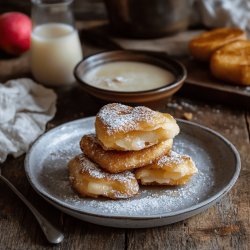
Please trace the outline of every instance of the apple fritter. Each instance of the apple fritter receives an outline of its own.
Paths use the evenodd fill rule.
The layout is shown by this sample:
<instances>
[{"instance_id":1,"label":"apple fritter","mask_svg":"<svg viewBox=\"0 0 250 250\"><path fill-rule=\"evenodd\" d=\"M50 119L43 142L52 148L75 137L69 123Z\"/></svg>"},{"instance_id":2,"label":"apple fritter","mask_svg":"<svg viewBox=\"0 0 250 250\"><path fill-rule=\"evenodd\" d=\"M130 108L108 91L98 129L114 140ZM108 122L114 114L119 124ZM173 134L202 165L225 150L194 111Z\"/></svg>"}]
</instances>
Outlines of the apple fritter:
<instances>
[{"instance_id":1,"label":"apple fritter","mask_svg":"<svg viewBox=\"0 0 250 250\"><path fill-rule=\"evenodd\" d=\"M138 168L151 163L156 159L166 154L171 150L173 141L172 139L167 140L160 143L152 146L148 148L143 149L139 151L121 151L111 150L105 151L102 147L94 134L93 134L83 136L80 142L80 147L84 154L94 162L98 164L103 169L111 173L117 173Z\"/></svg>"},{"instance_id":2,"label":"apple fritter","mask_svg":"<svg viewBox=\"0 0 250 250\"><path fill-rule=\"evenodd\" d=\"M101 108L101 109L97 115L95 125L97 138L101 143L102 147L106 150L136 151L144 149L169 139L173 139L179 132L179 127L176 122L176 121L171 115L158 112L143 106L132 107L116 103L108 104Z\"/></svg>"},{"instance_id":3,"label":"apple fritter","mask_svg":"<svg viewBox=\"0 0 250 250\"><path fill-rule=\"evenodd\" d=\"M245 41L236 41L226 45L214 52L211 58L210 67L212 73L216 78L230 82L235 84L244 85L250 85L250 41Z\"/></svg>"},{"instance_id":4,"label":"apple fritter","mask_svg":"<svg viewBox=\"0 0 250 250\"><path fill-rule=\"evenodd\" d=\"M242 30L238 28L217 28L219 29L214 29L210 31L207 31L201 34L197 37L191 40L189 44L189 49L192 56L196 59L207 62L209 61L212 54L214 52L218 49L227 44L237 40L246 40L247 38L246 33Z\"/></svg>"},{"instance_id":5,"label":"apple fritter","mask_svg":"<svg viewBox=\"0 0 250 250\"><path fill-rule=\"evenodd\" d=\"M170 151L169 155L165 155L153 163L139 169L135 171L135 175L138 181L143 185L183 185L187 183L194 174L198 172L194 162L189 156L179 154L173 151Z\"/></svg>"},{"instance_id":6,"label":"apple fritter","mask_svg":"<svg viewBox=\"0 0 250 250\"><path fill-rule=\"evenodd\" d=\"M111 174L104 171L100 168L83 154L80 154L71 160L68 165L70 181L74 190L82 196L92 197L96 198L100 196L107 197L113 199L129 198L137 194L139 190L139 186L134 174L128 171L118 174Z\"/></svg>"}]
</instances>

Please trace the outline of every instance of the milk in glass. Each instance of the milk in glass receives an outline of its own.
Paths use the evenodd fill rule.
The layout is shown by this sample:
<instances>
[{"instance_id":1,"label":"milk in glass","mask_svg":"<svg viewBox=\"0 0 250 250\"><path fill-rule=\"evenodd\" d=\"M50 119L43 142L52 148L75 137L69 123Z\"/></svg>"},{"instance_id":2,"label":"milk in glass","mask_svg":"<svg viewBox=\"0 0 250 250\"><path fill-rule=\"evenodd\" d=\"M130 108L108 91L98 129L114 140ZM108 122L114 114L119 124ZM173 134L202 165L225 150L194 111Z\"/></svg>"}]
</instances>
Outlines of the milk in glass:
<instances>
[{"instance_id":1,"label":"milk in glass","mask_svg":"<svg viewBox=\"0 0 250 250\"><path fill-rule=\"evenodd\" d=\"M32 72L36 80L47 85L57 86L64 85L69 85L75 81L73 74L73 70L76 65L82 58L82 53L81 44L78 35L77 31L71 25L60 23L45 23L47 24L42 24L35 27L32 33L31 56L31 66Z\"/></svg>"}]
</instances>

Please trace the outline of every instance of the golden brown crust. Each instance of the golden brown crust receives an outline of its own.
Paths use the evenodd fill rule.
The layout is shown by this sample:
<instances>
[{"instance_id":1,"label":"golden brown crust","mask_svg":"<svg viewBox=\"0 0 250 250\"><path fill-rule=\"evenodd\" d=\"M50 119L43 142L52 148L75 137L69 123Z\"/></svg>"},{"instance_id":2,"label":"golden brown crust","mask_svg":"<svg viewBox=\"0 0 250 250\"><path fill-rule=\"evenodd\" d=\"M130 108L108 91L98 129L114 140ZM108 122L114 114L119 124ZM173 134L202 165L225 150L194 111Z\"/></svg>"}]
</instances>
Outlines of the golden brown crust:
<instances>
[{"instance_id":1,"label":"golden brown crust","mask_svg":"<svg viewBox=\"0 0 250 250\"><path fill-rule=\"evenodd\" d=\"M133 107L116 103L112 103L104 106L97 115L95 125L97 137L101 143L102 147L106 150L118 150L125 151L140 150L151 146L166 140L174 138L179 132L179 128L175 120L171 115L158 112L143 106Z\"/></svg>"},{"instance_id":2,"label":"golden brown crust","mask_svg":"<svg viewBox=\"0 0 250 250\"><path fill-rule=\"evenodd\" d=\"M189 46L189 50L192 56L196 59L202 61L208 62L213 52L225 45L234 41L239 40L246 40L247 38L246 34L243 30L236 28L221 28L217 29L214 29L210 31L205 32L190 41Z\"/></svg>"},{"instance_id":3,"label":"golden brown crust","mask_svg":"<svg viewBox=\"0 0 250 250\"><path fill-rule=\"evenodd\" d=\"M81 138L80 145L81 149L90 159L98 164L102 168L111 173L117 173L141 167L145 165L149 164L156 159L168 153L172 146L173 140L171 139L145 149L138 151L117 151L113 150L105 151L99 143L94 135L86 135Z\"/></svg>"},{"instance_id":4,"label":"golden brown crust","mask_svg":"<svg viewBox=\"0 0 250 250\"><path fill-rule=\"evenodd\" d=\"M84 154L80 154L71 160L68 165L70 179L72 186L76 192L83 196L92 197L96 198L100 196L107 197L113 199L124 198L128 198L133 196L137 194L139 190L139 186L137 181L133 173L129 172L118 174L110 174L106 172L101 169L94 163L89 160Z\"/></svg>"},{"instance_id":5,"label":"golden brown crust","mask_svg":"<svg viewBox=\"0 0 250 250\"><path fill-rule=\"evenodd\" d=\"M139 169L135 171L135 175L138 181L143 185L183 185L187 183L190 179L192 175L193 175L197 172L197 168L196 168L194 163L190 157L186 155L181 155L172 151L167 155L165 155L153 163Z\"/></svg>"},{"instance_id":6,"label":"golden brown crust","mask_svg":"<svg viewBox=\"0 0 250 250\"><path fill-rule=\"evenodd\" d=\"M245 41L236 41L226 45L221 48L214 53L211 58L210 67L212 74L217 78L229 82L242 85L250 85L250 41Z\"/></svg>"}]
</instances>

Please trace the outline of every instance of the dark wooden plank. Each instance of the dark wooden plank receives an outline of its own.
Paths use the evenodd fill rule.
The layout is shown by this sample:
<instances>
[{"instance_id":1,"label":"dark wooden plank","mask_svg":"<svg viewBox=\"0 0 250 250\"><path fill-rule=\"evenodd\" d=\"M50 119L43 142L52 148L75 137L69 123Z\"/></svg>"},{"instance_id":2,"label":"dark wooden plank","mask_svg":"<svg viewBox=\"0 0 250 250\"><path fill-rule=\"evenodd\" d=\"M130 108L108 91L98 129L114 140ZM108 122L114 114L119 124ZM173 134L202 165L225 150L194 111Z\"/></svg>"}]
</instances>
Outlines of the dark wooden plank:
<instances>
[{"instance_id":1,"label":"dark wooden plank","mask_svg":"<svg viewBox=\"0 0 250 250\"><path fill-rule=\"evenodd\" d=\"M103 227L80 221L64 214L46 202L33 191L28 183L23 166L24 156L17 159L10 157L3 165L3 175L7 177L48 219L63 230L65 234L65 239L62 245L52 247L56 249L125 249L125 234L123 229L112 229ZM19 247L16 249L44 249L51 248L51 245L46 240L41 230L32 214L27 209L23 203L2 183L0 183L0 249L15 249L15 245ZM84 93L77 85L69 89L56 90L58 94L58 109L55 117L48 125L48 129L68 121L88 116L95 115L101 106L96 100Z\"/></svg>"},{"instance_id":2,"label":"dark wooden plank","mask_svg":"<svg viewBox=\"0 0 250 250\"><path fill-rule=\"evenodd\" d=\"M54 223L63 228L66 238L62 244L54 247L47 243L34 217L18 199L4 184L0 182L0 249L247 249L250 244L250 231L249 220L250 208L249 204L250 196L249 192L250 140L250 114L244 110L215 105L208 105L194 100L176 97L161 111L167 111L178 117L183 118L184 112L193 113L193 121L214 128L233 142L240 152L242 160L242 169L240 177L234 188L217 204L201 214L179 223L163 227L151 229L117 229L107 228L80 221L62 213L47 203L32 190L26 178L23 167L23 156L16 159L9 158L3 165L3 174L13 182L20 190L26 196ZM88 116L95 114L102 104L97 102L78 87L58 91L58 110L56 116L48 125L48 129L67 121ZM95 48L83 46L85 55L96 52ZM9 70L15 70L10 66Z\"/></svg>"},{"instance_id":3,"label":"dark wooden plank","mask_svg":"<svg viewBox=\"0 0 250 250\"><path fill-rule=\"evenodd\" d=\"M19 239L25 240L28 236L29 224L23 224L27 212L27 208L7 186L1 182L0 203L1 212L1 216L0 231L1 231L0 238L0 249L11 249L18 245L23 241ZM24 157L20 157L17 159L13 159L10 157L2 166L2 174L12 182L26 197L29 192L30 188L28 184L24 171L23 167L23 163ZM37 227L33 227L35 232ZM30 214L31 218L33 216Z\"/></svg>"},{"instance_id":4,"label":"dark wooden plank","mask_svg":"<svg viewBox=\"0 0 250 250\"><path fill-rule=\"evenodd\" d=\"M10 79L27 76L30 72L29 58L29 54L27 53L26 53L19 57L12 57L3 53L4 52L0 52L0 81L3 82Z\"/></svg>"},{"instance_id":5,"label":"dark wooden plank","mask_svg":"<svg viewBox=\"0 0 250 250\"><path fill-rule=\"evenodd\" d=\"M249 154L250 150L249 137L244 110L235 110L216 105L205 105L198 102L177 98L168 104L167 111L178 117L182 118L185 111L193 113L193 121L207 126L216 130L221 133L234 143L241 155L242 159L242 169L240 177L235 186L221 201L201 214L195 216L182 222L167 226L158 228L141 230L127 230L127 243L128 249L248 249L250 232L249 221L250 210L248 202L250 197L249 184L249 176L250 172L249 167L250 163Z\"/></svg>"},{"instance_id":6,"label":"dark wooden plank","mask_svg":"<svg viewBox=\"0 0 250 250\"><path fill-rule=\"evenodd\" d=\"M188 72L186 82L182 90L183 93L190 96L190 95L195 96L203 100L205 99L211 101L215 101L219 103L226 104L231 104L245 107L250 106L250 90L249 86L243 86L232 84L227 83L221 80L219 80L213 77L209 69L209 64L201 63L191 59L189 56L180 60L186 67ZM206 95L202 94L206 93Z\"/></svg>"},{"instance_id":7,"label":"dark wooden plank","mask_svg":"<svg viewBox=\"0 0 250 250\"><path fill-rule=\"evenodd\" d=\"M124 229L120 229L108 228L101 226L96 225L74 219L68 216L64 216L64 228L66 233L66 237L67 237L65 241L62 245L62 249L84 249L88 250L94 249L99 250L108 250L125 249L125 236Z\"/></svg>"},{"instance_id":8,"label":"dark wooden plank","mask_svg":"<svg viewBox=\"0 0 250 250\"><path fill-rule=\"evenodd\" d=\"M235 187L220 203L203 213L183 222L177 223L173 225L152 229L127 230L127 237L126 241L129 249L172 249L197 248L202 249L217 248L238 249L246 249L249 237L249 226L246 221L249 220L249 209L247 205L249 198L248 183L249 171L247 167L249 164L249 137L246 125L246 115L244 111L233 110L219 106L209 106L198 102L190 101L178 97L168 104L166 110L174 115L181 118L185 112L193 113L193 120L200 123L216 129L230 139L239 149L242 155L243 167L241 176ZM41 249L51 247L46 242L37 224L32 216L10 191L5 187L2 188L7 192L0 192L1 196L1 202L1 218L0 229L3 233L0 237L1 241L7 249L19 244L23 249L27 248L32 249ZM104 248L123 249L125 242L124 230L120 229L110 229L85 223L64 215L62 223L66 236L65 240L58 249L76 249L77 247L84 246L88 249L99 249ZM54 120L50 123L50 128L65 121L95 114L99 107L99 104L76 88L68 92L69 95L59 94L59 101L61 109L59 109L57 115ZM25 194L29 194L30 199L40 207L42 203L43 212L51 218L55 216L57 221L61 212L55 211L46 202L42 201L33 191L29 191L27 181L24 174L22 165L23 157L16 160L10 158L4 165L3 173ZM85 99L89 106L84 113L82 113L84 102ZM9 211L9 216L7 221L6 218L6 211ZM8 240L5 235L10 231L13 233L8 234ZM70 101L74 97L75 102ZM82 104L80 101L83 96Z\"/></svg>"}]
</instances>

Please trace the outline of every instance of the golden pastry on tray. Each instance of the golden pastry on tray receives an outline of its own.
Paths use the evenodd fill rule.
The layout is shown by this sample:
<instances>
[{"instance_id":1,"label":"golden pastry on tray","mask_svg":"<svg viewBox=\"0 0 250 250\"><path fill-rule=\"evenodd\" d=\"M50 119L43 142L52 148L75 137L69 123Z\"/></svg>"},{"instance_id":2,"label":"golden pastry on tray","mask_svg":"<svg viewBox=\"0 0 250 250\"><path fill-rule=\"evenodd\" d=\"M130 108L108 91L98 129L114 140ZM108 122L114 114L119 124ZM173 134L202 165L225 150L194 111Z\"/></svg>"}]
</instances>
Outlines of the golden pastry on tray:
<instances>
[{"instance_id":1,"label":"golden pastry on tray","mask_svg":"<svg viewBox=\"0 0 250 250\"><path fill-rule=\"evenodd\" d=\"M116 103L112 103L106 105L100 110L96 116L95 128L97 137L104 149L108 150L135 151L144 149L156 144L158 144L166 140L173 139L179 132L179 128L175 120L171 115L158 112L143 106L132 107Z\"/></svg>"},{"instance_id":2,"label":"golden pastry on tray","mask_svg":"<svg viewBox=\"0 0 250 250\"><path fill-rule=\"evenodd\" d=\"M219 29L214 29L210 31L205 32L201 34L197 37L191 40L189 44L189 49L191 54L195 59L208 62L209 61L212 54L218 49L227 44L237 40L246 40L247 38L246 34L243 30L236 28L217 28Z\"/></svg>"},{"instance_id":3,"label":"golden pastry on tray","mask_svg":"<svg viewBox=\"0 0 250 250\"><path fill-rule=\"evenodd\" d=\"M139 190L139 186L137 181L133 173L127 171L119 174L110 174L104 171L98 167L98 165L90 161L84 154L80 154L71 160L68 165L69 173L70 180L73 187L81 196L87 196L96 198L100 196L107 197L113 199L128 198L133 196L137 194Z\"/></svg>"},{"instance_id":4,"label":"golden pastry on tray","mask_svg":"<svg viewBox=\"0 0 250 250\"><path fill-rule=\"evenodd\" d=\"M137 180L143 185L183 185L187 183L194 174L198 172L198 171L191 157L184 155L179 154L173 151L172 150L169 154L162 157L153 163L139 169L135 171L135 175Z\"/></svg>"},{"instance_id":5,"label":"golden pastry on tray","mask_svg":"<svg viewBox=\"0 0 250 250\"><path fill-rule=\"evenodd\" d=\"M210 68L212 73L216 78L227 81L233 83L244 85L250 85L250 41L239 40L226 45L219 49L212 55L210 63Z\"/></svg>"},{"instance_id":6,"label":"golden pastry on tray","mask_svg":"<svg viewBox=\"0 0 250 250\"><path fill-rule=\"evenodd\" d=\"M141 167L151 163L156 159L166 154L171 150L173 141L172 139L166 140L150 147L143 149L139 151L124 151L108 150L104 150L94 134L91 134L83 136L80 142L80 147L82 151L86 154L86 156L105 170L111 173L117 173Z\"/></svg>"}]
</instances>

